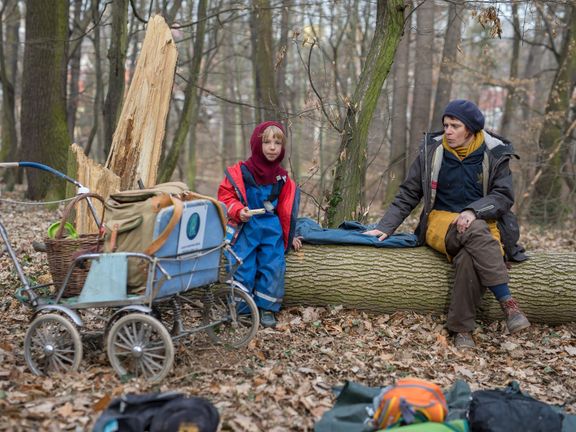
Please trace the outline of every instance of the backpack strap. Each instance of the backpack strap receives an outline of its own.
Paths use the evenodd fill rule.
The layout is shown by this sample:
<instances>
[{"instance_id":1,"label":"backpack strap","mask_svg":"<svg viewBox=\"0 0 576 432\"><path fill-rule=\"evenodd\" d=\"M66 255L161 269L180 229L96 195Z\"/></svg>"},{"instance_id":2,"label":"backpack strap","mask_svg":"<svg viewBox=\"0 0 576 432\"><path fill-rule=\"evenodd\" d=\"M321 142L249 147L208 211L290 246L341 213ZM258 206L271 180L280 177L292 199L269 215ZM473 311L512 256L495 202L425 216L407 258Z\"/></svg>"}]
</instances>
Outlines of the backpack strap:
<instances>
[{"instance_id":1,"label":"backpack strap","mask_svg":"<svg viewBox=\"0 0 576 432\"><path fill-rule=\"evenodd\" d=\"M173 230L180 220L182 215L183 209L183 205L182 201L178 198L168 194L168 196L173 206L173 211L172 216L169 222L161 234L148 246L144 252L145 254L152 255L160 249L166 241Z\"/></svg>"}]
</instances>

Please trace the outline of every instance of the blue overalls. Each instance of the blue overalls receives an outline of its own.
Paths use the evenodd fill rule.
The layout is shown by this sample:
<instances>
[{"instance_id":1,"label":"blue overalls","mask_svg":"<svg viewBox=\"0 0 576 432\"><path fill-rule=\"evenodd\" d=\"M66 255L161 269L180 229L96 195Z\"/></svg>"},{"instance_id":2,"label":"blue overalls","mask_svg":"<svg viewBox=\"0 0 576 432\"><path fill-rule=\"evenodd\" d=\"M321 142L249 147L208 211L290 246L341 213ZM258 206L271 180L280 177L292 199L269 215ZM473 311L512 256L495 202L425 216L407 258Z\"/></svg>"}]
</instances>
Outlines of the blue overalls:
<instances>
[{"instance_id":1,"label":"blue overalls","mask_svg":"<svg viewBox=\"0 0 576 432\"><path fill-rule=\"evenodd\" d=\"M266 213L252 216L249 222L243 224L240 232L233 246L234 250L243 261L233 277L248 288L254 299L258 308L275 312L279 311L284 294L285 252L282 228L278 217L274 211L267 211ZM278 201L279 189L278 185L258 185L246 167L242 165L242 173L247 195L248 207L252 209L265 208L265 201L269 201L276 208Z\"/></svg>"}]
</instances>

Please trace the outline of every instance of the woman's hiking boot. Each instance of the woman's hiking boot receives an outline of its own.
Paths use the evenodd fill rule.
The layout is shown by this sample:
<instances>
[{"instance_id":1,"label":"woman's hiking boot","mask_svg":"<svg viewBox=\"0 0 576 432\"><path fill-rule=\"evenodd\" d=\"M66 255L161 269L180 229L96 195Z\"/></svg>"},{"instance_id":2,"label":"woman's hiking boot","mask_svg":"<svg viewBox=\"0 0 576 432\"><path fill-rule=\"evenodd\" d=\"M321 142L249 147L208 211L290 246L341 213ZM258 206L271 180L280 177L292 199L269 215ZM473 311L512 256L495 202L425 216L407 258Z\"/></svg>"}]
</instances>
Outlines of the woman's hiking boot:
<instances>
[{"instance_id":1,"label":"woman's hiking boot","mask_svg":"<svg viewBox=\"0 0 576 432\"><path fill-rule=\"evenodd\" d=\"M477 347L475 343L470 332L464 332L460 333L455 333L454 338L454 345L457 349L462 350L474 348Z\"/></svg>"},{"instance_id":2,"label":"woman's hiking boot","mask_svg":"<svg viewBox=\"0 0 576 432\"><path fill-rule=\"evenodd\" d=\"M260 324L265 328L272 328L276 326L277 322L275 317L274 312L266 310L261 309L259 310L260 314Z\"/></svg>"},{"instance_id":3,"label":"woman's hiking boot","mask_svg":"<svg viewBox=\"0 0 576 432\"><path fill-rule=\"evenodd\" d=\"M506 323L508 329L511 334L517 332L526 328L530 326L530 323L527 318L524 314L520 309L516 300L510 296L501 300L500 301L500 305L505 315Z\"/></svg>"}]
</instances>

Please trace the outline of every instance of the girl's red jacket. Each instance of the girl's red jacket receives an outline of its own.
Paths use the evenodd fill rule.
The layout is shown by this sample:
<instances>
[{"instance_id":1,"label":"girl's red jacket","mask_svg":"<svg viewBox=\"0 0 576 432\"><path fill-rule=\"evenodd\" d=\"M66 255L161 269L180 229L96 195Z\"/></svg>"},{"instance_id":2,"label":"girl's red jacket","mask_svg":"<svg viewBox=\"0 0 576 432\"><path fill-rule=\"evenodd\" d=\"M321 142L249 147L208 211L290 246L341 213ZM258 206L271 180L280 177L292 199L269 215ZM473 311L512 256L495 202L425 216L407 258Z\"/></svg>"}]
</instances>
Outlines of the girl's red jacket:
<instances>
[{"instance_id":1,"label":"girl's red jacket","mask_svg":"<svg viewBox=\"0 0 576 432\"><path fill-rule=\"evenodd\" d=\"M247 199L246 190L241 171L242 161L226 169L225 176L218 189L218 200L222 202L226 205L228 217L238 223L242 223L240 219L239 214L242 208L246 207ZM287 250L291 244L294 232L298 210L298 189L294 181L286 175L285 183L278 198L278 204L276 210L278 216L282 227L285 249Z\"/></svg>"}]
</instances>

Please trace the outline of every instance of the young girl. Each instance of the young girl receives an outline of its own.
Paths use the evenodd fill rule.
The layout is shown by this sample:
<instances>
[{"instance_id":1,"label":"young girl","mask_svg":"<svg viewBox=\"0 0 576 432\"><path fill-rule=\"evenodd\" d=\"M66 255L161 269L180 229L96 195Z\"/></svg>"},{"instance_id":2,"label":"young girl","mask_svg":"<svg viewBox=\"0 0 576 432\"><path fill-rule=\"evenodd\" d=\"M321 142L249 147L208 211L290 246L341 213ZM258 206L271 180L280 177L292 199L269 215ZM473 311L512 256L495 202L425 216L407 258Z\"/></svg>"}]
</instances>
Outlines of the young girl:
<instances>
[{"instance_id":1,"label":"young girl","mask_svg":"<svg viewBox=\"0 0 576 432\"><path fill-rule=\"evenodd\" d=\"M298 251L302 245L300 239L294 237L294 230L298 209L299 191L294 182L280 165L284 157L286 140L283 127L278 122L268 121L257 126L254 130L250 141L251 149L251 157L226 169L224 178L218 189L218 199L226 205L229 219L238 224L239 232L232 246L235 252L243 261L235 273L235 278L250 290L260 312L260 322L263 327L274 327L276 323L275 314L280 308L284 293L285 255L291 245Z\"/></svg>"}]
</instances>

